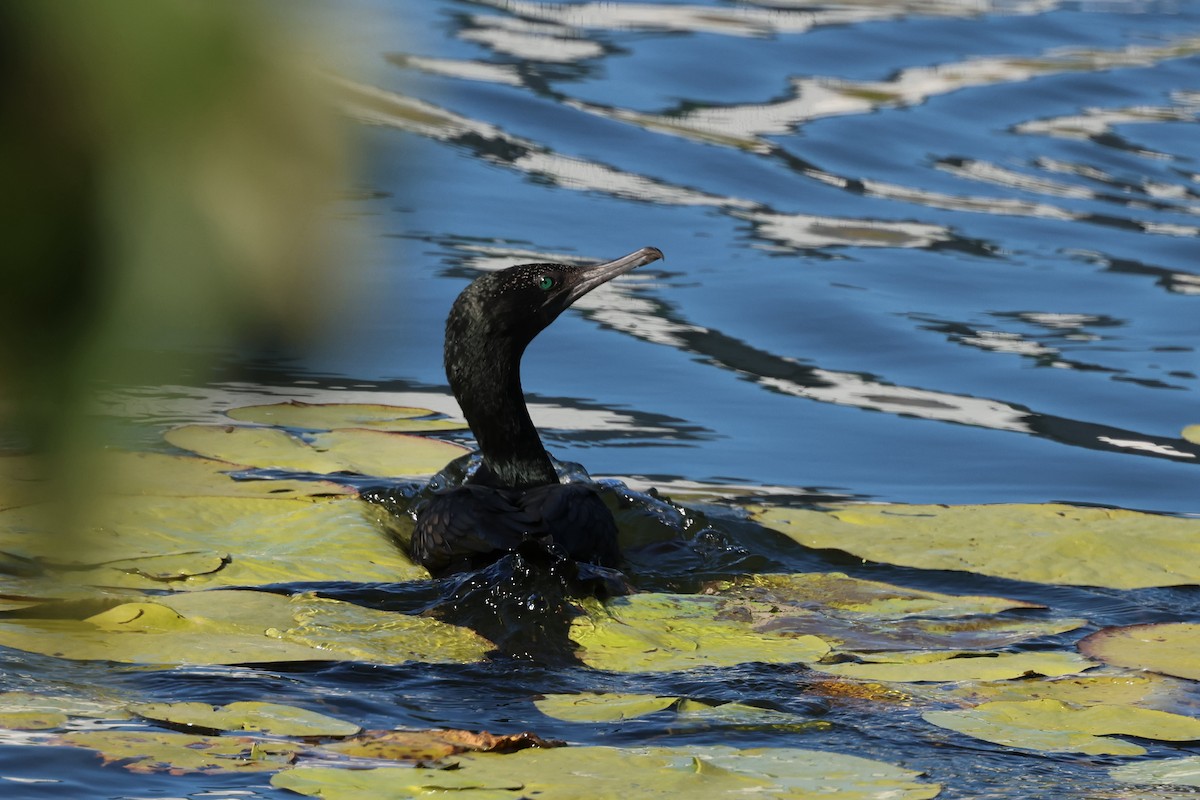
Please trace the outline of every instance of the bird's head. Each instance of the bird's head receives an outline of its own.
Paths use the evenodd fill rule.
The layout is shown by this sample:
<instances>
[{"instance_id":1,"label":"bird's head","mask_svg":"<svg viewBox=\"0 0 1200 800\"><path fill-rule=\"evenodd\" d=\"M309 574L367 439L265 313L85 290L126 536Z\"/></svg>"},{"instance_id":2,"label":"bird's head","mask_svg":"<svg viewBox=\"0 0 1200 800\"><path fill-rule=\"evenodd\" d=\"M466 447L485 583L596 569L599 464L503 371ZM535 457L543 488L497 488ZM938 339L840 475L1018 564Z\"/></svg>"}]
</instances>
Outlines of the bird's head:
<instances>
[{"instance_id":1,"label":"bird's head","mask_svg":"<svg viewBox=\"0 0 1200 800\"><path fill-rule=\"evenodd\" d=\"M464 290L455 303L447 323L448 338L460 326L469 326L493 341L505 339L521 349L578 299L600 285L619 275L664 257L656 247L646 247L614 260L590 266L577 266L554 263L523 264L480 276Z\"/></svg>"}]
</instances>

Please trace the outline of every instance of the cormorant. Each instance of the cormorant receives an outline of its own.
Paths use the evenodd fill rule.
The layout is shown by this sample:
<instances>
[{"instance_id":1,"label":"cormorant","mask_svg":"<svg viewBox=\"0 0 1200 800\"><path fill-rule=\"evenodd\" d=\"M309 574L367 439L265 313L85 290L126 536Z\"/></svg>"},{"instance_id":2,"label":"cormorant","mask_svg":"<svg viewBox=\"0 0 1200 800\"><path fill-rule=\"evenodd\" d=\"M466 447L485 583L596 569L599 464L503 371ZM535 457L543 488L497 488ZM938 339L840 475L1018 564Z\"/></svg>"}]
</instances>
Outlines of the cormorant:
<instances>
[{"instance_id":1,"label":"cormorant","mask_svg":"<svg viewBox=\"0 0 1200 800\"><path fill-rule=\"evenodd\" d=\"M458 296L446 321L444 366L452 390L477 441L483 462L463 485L437 492L419 509L410 547L412 557L436 576L479 568L533 539L576 561L616 568L620 561L615 520L593 487L582 483L562 484L530 418L520 382L520 361L528 344L578 298L616 276L664 257L656 247L646 247L610 262L584 267L551 263L523 264L478 277Z\"/></svg>"}]
</instances>

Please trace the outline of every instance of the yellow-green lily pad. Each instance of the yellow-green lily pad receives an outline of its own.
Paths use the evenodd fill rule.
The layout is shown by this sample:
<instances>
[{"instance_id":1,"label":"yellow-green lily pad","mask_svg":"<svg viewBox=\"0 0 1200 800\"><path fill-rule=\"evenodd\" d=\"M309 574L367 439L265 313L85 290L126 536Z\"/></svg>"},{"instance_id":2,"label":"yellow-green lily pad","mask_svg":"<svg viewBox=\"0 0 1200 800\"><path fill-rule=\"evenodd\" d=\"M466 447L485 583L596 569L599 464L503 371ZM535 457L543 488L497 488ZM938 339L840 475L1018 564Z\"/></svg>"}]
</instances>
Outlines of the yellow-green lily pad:
<instances>
[{"instance_id":1,"label":"yellow-green lily pad","mask_svg":"<svg viewBox=\"0 0 1200 800\"><path fill-rule=\"evenodd\" d=\"M1119 705L1076 706L1052 699L1022 701L994 701L963 710L925 712L922 717L932 724L998 744L1048 752L1077 752L1094 755L1140 755L1146 752L1142 746L1107 736L1122 734L1141 738L1170 741L1188 741L1200 739L1200 719L1162 711Z\"/></svg>"},{"instance_id":2,"label":"yellow-green lily pad","mask_svg":"<svg viewBox=\"0 0 1200 800\"><path fill-rule=\"evenodd\" d=\"M359 725L305 709L274 703L241 701L222 706L213 706L206 703L192 702L135 704L128 707L128 711L150 720L217 731L243 731L264 733L279 736L308 737L337 737L352 736L361 730Z\"/></svg>"},{"instance_id":3,"label":"yellow-green lily pad","mask_svg":"<svg viewBox=\"0 0 1200 800\"><path fill-rule=\"evenodd\" d=\"M274 428L208 425L186 425L168 431L163 438L177 447L203 456L250 467L322 474L343 472L386 477L423 476L437 472L450 461L469 451L460 445L410 434L361 429L344 429L315 434L304 438Z\"/></svg>"},{"instance_id":4,"label":"yellow-green lily pad","mask_svg":"<svg viewBox=\"0 0 1200 800\"><path fill-rule=\"evenodd\" d=\"M610 722L653 714L675 705L679 697L631 693L583 693L579 694L550 694L533 701L538 710L547 716L562 720L576 722Z\"/></svg>"},{"instance_id":5,"label":"yellow-green lily pad","mask_svg":"<svg viewBox=\"0 0 1200 800\"><path fill-rule=\"evenodd\" d=\"M361 799L388 800L440 794L450 789L459 800L536 797L560 800L618 800L626 798L675 800L680 797L719 798L771 797L786 800L828 795L851 800L879 799L918 800L937 796L940 786L916 782L921 773L860 757L792 748L764 748L744 750L720 746L703 747L660 747L625 749L606 747L573 747L553 749L528 749L509 755L474 753L460 755L455 770L419 770L397 769L354 770L320 767L288 769L272 777L271 785L325 800Z\"/></svg>"},{"instance_id":6,"label":"yellow-green lily pad","mask_svg":"<svg viewBox=\"0 0 1200 800\"><path fill-rule=\"evenodd\" d=\"M163 496L238 496L300 499L309 497L357 494L354 488L323 480L265 479L261 478L235 479L228 474L243 468L238 465L206 458L150 452L116 451L105 455L104 466L110 471L108 481L114 493Z\"/></svg>"},{"instance_id":7,"label":"yellow-green lily pad","mask_svg":"<svg viewBox=\"0 0 1200 800\"><path fill-rule=\"evenodd\" d=\"M1052 699L1068 703L1087 705L1103 704L1114 705L1131 705L1168 710L1183 698L1186 683L1152 673L1124 673L1120 674L1087 674L1050 679L1010 680L978 682L949 687L943 696L966 700L976 704L988 701L1020 701L1040 699Z\"/></svg>"},{"instance_id":8,"label":"yellow-green lily pad","mask_svg":"<svg viewBox=\"0 0 1200 800\"><path fill-rule=\"evenodd\" d=\"M1111 777L1118 781L1125 783L1173 786L1200 787L1200 756L1190 756L1178 758L1161 759L1130 764L1110 770Z\"/></svg>"},{"instance_id":9,"label":"yellow-green lily pad","mask_svg":"<svg viewBox=\"0 0 1200 800\"><path fill-rule=\"evenodd\" d=\"M294 400L280 403L239 407L228 410L226 415L238 421L303 430L330 430L342 428L355 428L412 433L464 429L466 424L450 419L427 419L436 413L424 408L392 406L380 404L340 403L308 403Z\"/></svg>"},{"instance_id":10,"label":"yellow-green lily pad","mask_svg":"<svg viewBox=\"0 0 1200 800\"><path fill-rule=\"evenodd\" d=\"M1105 629L1092 634L1080 641L1079 648L1084 654L1113 665L1142 669L1193 680L1200 680L1200 623L1160 623Z\"/></svg>"},{"instance_id":11,"label":"yellow-green lily pad","mask_svg":"<svg viewBox=\"0 0 1200 800\"><path fill-rule=\"evenodd\" d=\"M217 737L153 731L82 731L58 736L54 743L99 750L106 764L124 760L126 769L140 773L169 772L174 774L189 773L251 772L276 771L288 765L302 748L301 744L276 740L268 741L239 737Z\"/></svg>"},{"instance_id":12,"label":"yellow-green lily pad","mask_svg":"<svg viewBox=\"0 0 1200 800\"><path fill-rule=\"evenodd\" d=\"M125 709L123 703L116 699L104 697L100 690L95 690L94 694L84 697L73 695L51 695L28 692L14 691L0 693L0 708L6 714L28 714L34 717L80 717L96 719L117 720L128 719L130 715Z\"/></svg>"},{"instance_id":13,"label":"yellow-green lily pad","mask_svg":"<svg viewBox=\"0 0 1200 800\"><path fill-rule=\"evenodd\" d=\"M581 646L579 657L593 668L624 672L665 671L707 667L722 667L751 662L782 663L810 662L819 659L829 651L829 645L817 636L763 633L752 630L750 613L738 620L730 607L744 608L754 603L737 603L713 596L646 593L619 598L604 605L587 604L587 613L572 620L570 637Z\"/></svg>"},{"instance_id":14,"label":"yellow-green lily pad","mask_svg":"<svg viewBox=\"0 0 1200 800\"><path fill-rule=\"evenodd\" d=\"M43 604L26 610L30 617L0 619L0 645L75 660L101 660L164 665L257 663L354 660L389 664L417 661L444 663L480 661L492 646L474 632L431 619L368 609L348 603L305 595L289 597L257 591L218 590L153 597L112 605L98 612L86 603Z\"/></svg>"},{"instance_id":15,"label":"yellow-green lily pad","mask_svg":"<svg viewBox=\"0 0 1200 800\"><path fill-rule=\"evenodd\" d=\"M864 655L861 663L815 664L811 668L827 673L867 681L902 682L934 682L999 680L1015 678L1030 674L1052 677L1079 673L1095 666L1095 662L1090 661L1075 653L1048 651L1009 653L983 652L972 653L915 651L910 653L896 652Z\"/></svg>"},{"instance_id":16,"label":"yellow-green lily pad","mask_svg":"<svg viewBox=\"0 0 1200 800\"><path fill-rule=\"evenodd\" d=\"M773 574L748 575L737 579L721 590L722 595L739 597L777 604L781 603L819 609L823 612L868 617L878 620L893 620L914 616L948 618L992 614L1014 609L1044 608L1039 604L997 597L944 594L851 577L843 573L825 573Z\"/></svg>"},{"instance_id":17,"label":"yellow-green lily pad","mask_svg":"<svg viewBox=\"0 0 1200 800\"><path fill-rule=\"evenodd\" d=\"M166 497L115 496L98 502L89 512L90 536L65 559L60 544L48 531L37 506L0 511L0 548L60 571L73 582L97 586L143 588L204 588L302 581L398 581L428 578L428 572L413 563L381 529L376 518L382 511L353 497L314 502L310 499L270 499L229 496Z\"/></svg>"},{"instance_id":18,"label":"yellow-green lily pad","mask_svg":"<svg viewBox=\"0 0 1200 800\"><path fill-rule=\"evenodd\" d=\"M1181 435L1184 440L1194 443L1200 444L1200 424L1186 426L1182 431Z\"/></svg>"},{"instance_id":19,"label":"yellow-green lily pad","mask_svg":"<svg viewBox=\"0 0 1200 800\"><path fill-rule=\"evenodd\" d=\"M1080 507L1061 504L1015 504L956 506L865 504L837 504L820 511L772 507L752 508L755 518L807 547L841 549L864 559L925 569L958 570L1038 583L1112 587L1127 589L1200 583L1200 519L1189 519L1118 509Z\"/></svg>"},{"instance_id":20,"label":"yellow-green lily pad","mask_svg":"<svg viewBox=\"0 0 1200 800\"><path fill-rule=\"evenodd\" d=\"M12 711L6 710L0 710L0 730L46 730L59 728L64 726L68 720L68 716L59 712L45 711Z\"/></svg>"}]
</instances>

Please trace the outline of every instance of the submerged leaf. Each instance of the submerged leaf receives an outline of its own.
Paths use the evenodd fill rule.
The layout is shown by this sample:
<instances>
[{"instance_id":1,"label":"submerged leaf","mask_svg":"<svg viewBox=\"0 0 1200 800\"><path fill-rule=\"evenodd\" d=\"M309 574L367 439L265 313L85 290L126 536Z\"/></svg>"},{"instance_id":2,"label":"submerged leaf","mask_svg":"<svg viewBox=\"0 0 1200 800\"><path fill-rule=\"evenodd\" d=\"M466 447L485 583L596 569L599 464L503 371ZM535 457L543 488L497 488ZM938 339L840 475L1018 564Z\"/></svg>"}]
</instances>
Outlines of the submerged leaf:
<instances>
[{"instance_id":1,"label":"submerged leaf","mask_svg":"<svg viewBox=\"0 0 1200 800\"><path fill-rule=\"evenodd\" d=\"M962 570L1017 580L1054 584L1098 586L1126 589L1200 583L1200 521L1119 509L1081 507L1059 504L1025 504L956 506L864 504L838 504L821 511L772 507L751 508L757 519L807 547L840 549L869 560L927 569Z\"/></svg>"},{"instance_id":2,"label":"submerged leaf","mask_svg":"<svg viewBox=\"0 0 1200 800\"><path fill-rule=\"evenodd\" d=\"M0 645L75 660L99 660L153 664L226 664L355 660L379 663L401 663L409 661L468 662L481 660L492 645L469 630L430 619L367 609L349 603L303 595L288 597L256 591L216 590L145 598L142 602L123 603L83 618L70 616L77 604L44 604L27 610L28 618L0 620Z\"/></svg>"},{"instance_id":3,"label":"submerged leaf","mask_svg":"<svg viewBox=\"0 0 1200 800\"><path fill-rule=\"evenodd\" d=\"M1140 755L1146 752L1140 745L1103 737L1110 734L1123 734L1142 738L1173 741L1200 740L1200 720L1172 713L1129 706L1111 705L1076 706L1052 699L1024 701L994 701L966 710L925 712L922 717L930 723L981 739L1004 745L1051 752L1077 752L1095 755Z\"/></svg>"},{"instance_id":4,"label":"submerged leaf","mask_svg":"<svg viewBox=\"0 0 1200 800\"><path fill-rule=\"evenodd\" d=\"M276 771L290 763L302 747L298 744L281 741L267 742L250 738L197 736L188 734L147 731L85 731L65 734L55 739L56 743L98 750L105 762L128 761L124 766L131 771L140 773L169 772L173 774L190 773L249 772Z\"/></svg>"},{"instance_id":5,"label":"submerged leaf","mask_svg":"<svg viewBox=\"0 0 1200 800\"><path fill-rule=\"evenodd\" d=\"M580 658L593 668L626 672L665 671L706 667L722 667L751 662L786 663L815 661L829 651L829 645L817 636L760 633L752 629L747 612L741 620L735 610L740 604L708 596L645 593L619 598L604 605L588 604L588 613L572 621L570 637L581 646Z\"/></svg>"},{"instance_id":6,"label":"submerged leaf","mask_svg":"<svg viewBox=\"0 0 1200 800\"><path fill-rule=\"evenodd\" d=\"M305 709L273 703L241 701L215 707L205 703L193 702L136 704L129 707L130 711L144 718L179 725L222 731L246 731L266 733L278 736L311 737L337 737L354 735L362 729L358 725Z\"/></svg>"},{"instance_id":7,"label":"submerged leaf","mask_svg":"<svg viewBox=\"0 0 1200 800\"><path fill-rule=\"evenodd\" d=\"M1183 682L1153 674L1092 674L1051 679L1007 680L971 683L948 688L943 695L978 703L989 701L1019 701L1039 699L1052 699L1068 703L1088 705L1101 704L1158 707L1175 704L1180 696Z\"/></svg>"},{"instance_id":8,"label":"submerged leaf","mask_svg":"<svg viewBox=\"0 0 1200 800\"><path fill-rule=\"evenodd\" d=\"M453 443L406 434L362 429L342 429L313 435L307 440L274 428L208 425L186 425L167 432L164 438L177 447L208 457L250 467L322 474L345 472L387 477L432 475L468 450Z\"/></svg>"},{"instance_id":9,"label":"submerged leaf","mask_svg":"<svg viewBox=\"0 0 1200 800\"><path fill-rule=\"evenodd\" d=\"M1112 769L1109 774L1116 780L1125 783L1176 786L1200 787L1200 755L1186 757L1144 761Z\"/></svg>"},{"instance_id":10,"label":"submerged leaf","mask_svg":"<svg viewBox=\"0 0 1200 800\"><path fill-rule=\"evenodd\" d=\"M920 773L859 757L789 748L738 749L717 746L689 748L646 748L574 747L548 750L532 749L509 755L463 754L455 770L349 770L321 767L286 770L272 777L272 786L328 800L370 797L374 800L397 800L451 789L460 800L503 798L544 797L560 800L621 800L625 798L676 800L681 797L714 798L757 796L800 800L829 794L848 800L880 799L919 800L937 796L939 786L915 782Z\"/></svg>"},{"instance_id":11,"label":"submerged leaf","mask_svg":"<svg viewBox=\"0 0 1200 800\"><path fill-rule=\"evenodd\" d=\"M373 731L344 741L322 746L322 750L360 758L370 758L393 761L417 762L427 765L453 755L466 752L484 752L509 753L533 747L549 748L562 746L566 743L556 740L545 740L530 732L502 735L494 735L490 733L448 729L432 731Z\"/></svg>"},{"instance_id":12,"label":"submerged leaf","mask_svg":"<svg viewBox=\"0 0 1200 800\"><path fill-rule=\"evenodd\" d=\"M330 430L342 428L357 428L397 432L423 432L464 429L466 424L448 419L422 419L436 414L432 410L420 408L394 406L379 404L340 403L309 403L293 400L279 403L232 408L225 413L236 421L304 430Z\"/></svg>"},{"instance_id":13,"label":"submerged leaf","mask_svg":"<svg viewBox=\"0 0 1200 800\"><path fill-rule=\"evenodd\" d=\"M1051 677L1079 673L1096 665L1092 662L1074 653L1048 651L1009 653L981 652L976 653L915 651L910 653L897 652L863 656L866 661L860 663L812 664L813 669L823 672L868 681L903 682L936 682L978 680L998 680L1021 677L1029 673Z\"/></svg>"},{"instance_id":14,"label":"submerged leaf","mask_svg":"<svg viewBox=\"0 0 1200 800\"><path fill-rule=\"evenodd\" d=\"M1165 674L1200 681L1200 623L1162 623L1103 629L1092 634L1080 641L1079 648L1084 654L1113 665L1150 670Z\"/></svg>"}]
</instances>

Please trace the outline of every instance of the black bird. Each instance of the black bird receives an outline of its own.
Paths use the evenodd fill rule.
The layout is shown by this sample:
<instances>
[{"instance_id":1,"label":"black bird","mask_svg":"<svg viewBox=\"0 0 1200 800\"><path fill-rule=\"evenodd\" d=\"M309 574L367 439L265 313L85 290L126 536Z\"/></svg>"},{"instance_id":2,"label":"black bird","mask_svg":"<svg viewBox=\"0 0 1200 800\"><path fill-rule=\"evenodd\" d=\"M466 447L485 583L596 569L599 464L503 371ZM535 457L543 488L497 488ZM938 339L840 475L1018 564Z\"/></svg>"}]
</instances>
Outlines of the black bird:
<instances>
[{"instance_id":1,"label":"black bird","mask_svg":"<svg viewBox=\"0 0 1200 800\"><path fill-rule=\"evenodd\" d=\"M620 561L615 520L593 487L582 483L562 484L529 416L520 380L520 361L528 344L578 298L616 276L664 257L657 248L646 247L610 262L586 267L549 263L519 265L478 277L458 296L447 319L443 359L450 386L477 441L483 462L462 486L438 491L418 511L410 548L412 557L436 576L480 568L533 540L579 562L615 568Z\"/></svg>"}]
</instances>

